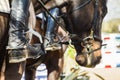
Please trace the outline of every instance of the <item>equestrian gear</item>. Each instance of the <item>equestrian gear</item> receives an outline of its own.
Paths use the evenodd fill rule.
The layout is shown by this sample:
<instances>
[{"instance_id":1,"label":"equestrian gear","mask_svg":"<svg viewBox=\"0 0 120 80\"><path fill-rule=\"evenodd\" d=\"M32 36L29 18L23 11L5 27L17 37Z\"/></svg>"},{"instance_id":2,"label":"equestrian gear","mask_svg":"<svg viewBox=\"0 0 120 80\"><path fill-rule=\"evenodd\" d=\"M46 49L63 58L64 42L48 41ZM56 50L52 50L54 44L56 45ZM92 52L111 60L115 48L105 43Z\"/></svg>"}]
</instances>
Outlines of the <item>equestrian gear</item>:
<instances>
[{"instance_id":1,"label":"equestrian gear","mask_svg":"<svg viewBox=\"0 0 120 80\"><path fill-rule=\"evenodd\" d=\"M55 22L50 15L49 17L48 15L47 24L46 35L45 36L46 38L44 42L45 44L44 43L45 49L46 50L54 50L52 49L56 50L57 48L57 50L61 48L61 46L57 43L55 43L55 36L56 38L55 31L55 26L56 26ZM54 18L58 20L59 10L59 8L54 8L50 10L51 16L52 14Z\"/></svg>"},{"instance_id":2,"label":"equestrian gear","mask_svg":"<svg viewBox=\"0 0 120 80\"><path fill-rule=\"evenodd\" d=\"M40 57L40 56L45 54L44 48L42 44L32 44L34 45L27 44L26 50L25 48L21 49L9 49L8 53L9 57L9 62L12 63L16 63L24 61L29 58L35 59Z\"/></svg>"},{"instance_id":3,"label":"equestrian gear","mask_svg":"<svg viewBox=\"0 0 120 80\"><path fill-rule=\"evenodd\" d=\"M24 61L28 58L34 57L34 58L38 56L41 53L39 52L40 53L35 53L33 50L31 53L30 49L35 50L36 50L36 47L32 46L25 45L28 43L28 42L26 38L26 32L28 31L28 27L26 26L28 26L29 10L29 6L31 1L29 0L12 0L11 9L10 18L9 27L10 25L9 32L9 37L7 49L8 49L9 61L11 63L15 63L19 62Z\"/></svg>"}]
</instances>

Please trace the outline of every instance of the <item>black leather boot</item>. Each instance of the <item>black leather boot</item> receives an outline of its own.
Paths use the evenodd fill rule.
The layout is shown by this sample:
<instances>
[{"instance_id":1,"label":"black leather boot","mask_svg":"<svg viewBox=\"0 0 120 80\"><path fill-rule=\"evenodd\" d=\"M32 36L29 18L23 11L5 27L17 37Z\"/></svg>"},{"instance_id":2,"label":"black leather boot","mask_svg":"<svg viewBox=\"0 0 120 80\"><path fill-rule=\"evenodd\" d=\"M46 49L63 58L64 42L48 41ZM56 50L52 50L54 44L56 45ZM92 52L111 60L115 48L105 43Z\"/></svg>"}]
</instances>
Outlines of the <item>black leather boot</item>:
<instances>
[{"instance_id":1,"label":"black leather boot","mask_svg":"<svg viewBox=\"0 0 120 80\"><path fill-rule=\"evenodd\" d=\"M46 35L45 36L46 38L44 42L45 50L57 50L61 48L60 44L56 43L55 40L56 35L55 31L55 27L57 27L55 22L52 18L51 16L48 16L47 20L47 24ZM53 16L57 21L59 13L59 8L54 8L50 10L51 15L53 15Z\"/></svg>"},{"instance_id":2,"label":"black leather boot","mask_svg":"<svg viewBox=\"0 0 120 80\"><path fill-rule=\"evenodd\" d=\"M20 62L26 60L26 52L28 52L24 50L26 46L24 45L28 42L27 41L25 38L24 29L23 31L22 26L20 22L16 22L15 20L15 23L12 19L10 22L9 37L8 46L7 46L9 58L9 62L13 63L16 62Z\"/></svg>"},{"instance_id":3,"label":"black leather boot","mask_svg":"<svg viewBox=\"0 0 120 80\"><path fill-rule=\"evenodd\" d=\"M7 49L8 50L9 60L10 63L15 63L19 62L24 61L28 58L38 58L36 57L40 56L41 52L42 54L44 53L38 50L41 50L41 45L29 45L27 40L26 37L26 33L28 30L28 24L29 10L30 0L12 0L12 4L10 5L12 5L11 9L10 18L9 27L10 25L9 32L9 37Z\"/></svg>"}]
</instances>

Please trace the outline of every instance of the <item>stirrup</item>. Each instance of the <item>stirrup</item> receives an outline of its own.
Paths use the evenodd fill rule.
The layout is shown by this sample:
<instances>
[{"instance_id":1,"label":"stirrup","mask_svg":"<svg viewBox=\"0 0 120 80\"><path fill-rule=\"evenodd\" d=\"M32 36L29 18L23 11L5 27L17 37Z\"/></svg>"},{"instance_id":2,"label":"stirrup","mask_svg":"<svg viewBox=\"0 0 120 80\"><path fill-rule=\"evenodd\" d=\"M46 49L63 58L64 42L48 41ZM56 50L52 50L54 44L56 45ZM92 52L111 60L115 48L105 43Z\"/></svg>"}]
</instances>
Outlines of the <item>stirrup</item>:
<instances>
[{"instance_id":1,"label":"stirrup","mask_svg":"<svg viewBox=\"0 0 120 80\"><path fill-rule=\"evenodd\" d=\"M36 59L45 54L46 54L46 53L42 44L32 44L34 45L27 44L27 48L28 52L27 58L31 58Z\"/></svg>"},{"instance_id":2,"label":"stirrup","mask_svg":"<svg viewBox=\"0 0 120 80\"><path fill-rule=\"evenodd\" d=\"M56 43L52 43L54 44L50 44L45 47L45 50L48 51L53 51L60 50L62 48L60 44Z\"/></svg>"}]
</instances>

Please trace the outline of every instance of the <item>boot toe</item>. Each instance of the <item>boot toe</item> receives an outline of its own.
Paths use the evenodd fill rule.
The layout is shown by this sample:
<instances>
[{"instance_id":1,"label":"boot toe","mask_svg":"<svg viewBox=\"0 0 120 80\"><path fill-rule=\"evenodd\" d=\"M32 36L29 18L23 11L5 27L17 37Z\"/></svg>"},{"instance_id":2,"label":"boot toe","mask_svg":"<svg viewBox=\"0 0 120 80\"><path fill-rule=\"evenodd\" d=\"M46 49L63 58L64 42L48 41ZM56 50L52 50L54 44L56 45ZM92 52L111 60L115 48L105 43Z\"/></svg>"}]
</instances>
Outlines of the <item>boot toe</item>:
<instances>
[{"instance_id":1,"label":"boot toe","mask_svg":"<svg viewBox=\"0 0 120 80\"><path fill-rule=\"evenodd\" d=\"M9 63L16 63L21 62L26 60L26 55L27 57L26 50L18 49L20 50L15 49L13 50L8 50L9 59Z\"/></svg>"}]
</instances>

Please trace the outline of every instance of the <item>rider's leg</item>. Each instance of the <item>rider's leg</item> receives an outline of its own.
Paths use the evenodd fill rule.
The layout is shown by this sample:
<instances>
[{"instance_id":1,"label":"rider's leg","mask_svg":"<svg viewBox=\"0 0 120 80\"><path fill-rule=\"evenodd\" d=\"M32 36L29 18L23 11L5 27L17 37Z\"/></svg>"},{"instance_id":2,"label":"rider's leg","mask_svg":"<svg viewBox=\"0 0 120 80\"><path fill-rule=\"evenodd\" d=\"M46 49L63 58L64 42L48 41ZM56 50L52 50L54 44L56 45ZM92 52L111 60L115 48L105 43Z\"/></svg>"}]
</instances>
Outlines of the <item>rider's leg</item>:
<instances>
[{"instance_id":1,"label":"rider's leg","mask_svg":"<svg viewBox=\"0 0 120 80\"><path fill-rule=\"evenodd\" d=\"M20 48L23 49L24 47L25 42L26 44L25 33L28 29L27 24L28 18L28 14L29 0L12 0L10 18L9 27L10 25L9 32L9 39L8 43L9 41L8 46L7 48L10 49L16 49Z\"/></svg>"},{"instance_id":2,"label":"rider's leg","mask_svg":"<svg viewBox=\"0 0 120 80\"><path fill-rule=\"evenodd\" d=\"M48 16L47 20L47 24L46 35L45 35L47 39L45 39L45 46L47 51L47 48L52 47L50 46L54 46L52 45L54 42L55 34L55 30L56 24L52 17L50 16ZM50 10L51 15L57 20L58 18L59 12L59 8L54 8ZM57 46L56 45L56 47L57 47Z\"/></svg>"},{"instance_id":3,"label":"rider's leg","mask_svg":"<svg viewBox=\"0 0 120 80\"><path fill-rule=\"evenodd\" d=\"M9 27L10 25L9 31L9 35L8 46L7 46L9 58L9 62L13 63L20 62L26 60L26 57L28 57L27 51L28 52L26 49L26 45L27 41L25 36L26 36L25 34L28 29L28 25L29 11L29 7L31 0L12 0L11 9L10 18Z\"/></svg>"}]
</instances>

